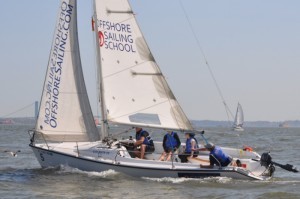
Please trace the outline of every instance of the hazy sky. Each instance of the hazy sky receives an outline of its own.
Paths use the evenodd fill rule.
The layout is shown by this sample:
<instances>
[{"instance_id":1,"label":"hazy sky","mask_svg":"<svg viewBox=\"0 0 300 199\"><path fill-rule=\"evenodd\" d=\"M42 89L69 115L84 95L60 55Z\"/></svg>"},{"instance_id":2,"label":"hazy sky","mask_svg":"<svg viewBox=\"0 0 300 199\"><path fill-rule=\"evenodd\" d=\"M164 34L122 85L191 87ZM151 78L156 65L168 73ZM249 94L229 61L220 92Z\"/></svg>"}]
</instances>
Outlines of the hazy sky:
<instances>
[{"instance_id":1,"label":"hazy sky","mask_svg":"<svg viewBox=\"0 0 300 199\"><path fill-rule=\"evenodd\" d=\"M271 120L271 121L300 119L300 94L299 90L300 76L300 0L253 0L249 1L231 0L182 0L193 25L198 38L223 92L225 99L234 113L238 102L242 104L245 115L245 120ZM198 48L182 11L178 0L130 0L136 14L139 24L154 55L178 100L190 119L199 119L226 120L227 118L222 102ZM52 40L59 0L12 0L1 2L0 13L1 36L0 41L0 65L1 69L0 78L1 85L0 116L7 114L40 98ZM79 34L82 61L87 87L94 113L97 114L95 64L95 57L93 39L91 28L92 0L78 0Z\"/></svg>"}]
</instances>

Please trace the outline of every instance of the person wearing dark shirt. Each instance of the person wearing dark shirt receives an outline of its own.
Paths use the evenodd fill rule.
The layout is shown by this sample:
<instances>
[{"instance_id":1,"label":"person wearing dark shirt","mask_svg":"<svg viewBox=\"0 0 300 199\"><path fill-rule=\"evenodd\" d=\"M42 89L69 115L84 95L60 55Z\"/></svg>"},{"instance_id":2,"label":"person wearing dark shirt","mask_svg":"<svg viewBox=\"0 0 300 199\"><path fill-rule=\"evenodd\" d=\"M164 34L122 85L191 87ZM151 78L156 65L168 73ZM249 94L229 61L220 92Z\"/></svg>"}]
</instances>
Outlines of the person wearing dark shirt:
<instances>
[{"instance_id":1,"label":"person wearing dark shirt","mask_svg":"<svg viewBox=\"0 0 300 199\"><path fill-rule=\"evenodd\" d=\"M163 139L163 143L162 145L164 149L164 151L159 159L161 161L170 161L172 154L180 147L181 143L180 139L179 138L177 133L172 131L168 131L167 135L166 133Z\"/></svg>"},{"instance_id":2,"label":"person wearing dark shirt","mask_svg":"<svg viewBox=\"0 0 300 199\"><path fill-rule=\"evenodd\" d=\"M154 150L154 146L153 142L149 136L149 133L141 128L140 127L136 127L136 141L133 145L136 149L134 152L135 156L139 158L144 159L145 155L145 152L153 152ZM139 147L139 149L136 148Z\"/></svg>"}]
</instances>

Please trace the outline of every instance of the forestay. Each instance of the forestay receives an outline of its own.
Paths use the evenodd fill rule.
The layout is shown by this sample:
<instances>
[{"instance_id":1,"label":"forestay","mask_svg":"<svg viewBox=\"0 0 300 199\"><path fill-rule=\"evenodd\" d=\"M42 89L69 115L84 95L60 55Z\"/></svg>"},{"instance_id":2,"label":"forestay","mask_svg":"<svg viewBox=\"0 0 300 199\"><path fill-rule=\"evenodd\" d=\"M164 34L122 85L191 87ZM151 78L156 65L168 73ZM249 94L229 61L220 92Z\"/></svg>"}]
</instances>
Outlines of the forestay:
<instances>
[{"instance_id":1,"label":"forestay","mask_svg":"<svg viewBox=\"0 0 300 199\"><path fill-rule=\"evenodd\" d=\"M103 86L102 94L104 98L106 107L107 119L110 122L141 126L183 130L192 130L192 126L177 101L153 57L135 19L135 15L132 10L127 0L95 0L95 6L97 18L95 25L98 32L99 40L98 45L100 49L101 75Z\"/></svg>"},{"instance_id":2,"label":"forestay","mask_svg":"<svg viewBox=\"0 0 300 199\"><path fill-rule=\"evenodd\" d=\"M41 101L39 113L35 129L38 132L42 134L45 139L55 141L94 141L99 140L99 134L95 125L93 115L90 106L84 81L79 50L77 27L77 7L76 0L62 0L60 4L55 31L46 74Z\"/></svg>"}]
</instances>

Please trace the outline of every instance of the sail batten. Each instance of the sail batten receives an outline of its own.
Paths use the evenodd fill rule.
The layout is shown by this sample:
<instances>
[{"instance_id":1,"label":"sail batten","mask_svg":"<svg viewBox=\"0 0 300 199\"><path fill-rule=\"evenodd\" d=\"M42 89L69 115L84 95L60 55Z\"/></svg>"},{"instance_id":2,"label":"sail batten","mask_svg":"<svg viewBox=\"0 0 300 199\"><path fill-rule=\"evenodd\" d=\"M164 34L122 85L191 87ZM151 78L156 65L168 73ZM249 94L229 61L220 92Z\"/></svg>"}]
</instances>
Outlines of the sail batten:
<instances>
[{"instance_id":1,"label":"sail batten","mask_svg":"<svg viewBox=\"0 0 300 199\"><path fill-rule=\"evenodd\" d=\"M108 122L131 125L145 126L149 127L184 130L193 130L192 125L181 108L164 77L151 52L137 23L135 16L128 1L126 0L95 0L95 5L97 16L97 25L96 29L99 37L97 45L100 51L101 75L103 86L102 94L105 101L105 109Z\"/></svg>"},{"instance_id":2,"label":"sail batten","mask_svg":"<svg viewBox=\"0 0 300 199\"><path fill-rule=\"evenodd\" d=\"M40 108L35 130L44 138L51 141L94 141L99 140L99 134L95 125L93 115L90 106L85 85L81 63L79 48L77 25L77 5L76 0L61 0L59 8L55 30L47 70L45 81L42 94Z\"/></svg>"}]
</instances>

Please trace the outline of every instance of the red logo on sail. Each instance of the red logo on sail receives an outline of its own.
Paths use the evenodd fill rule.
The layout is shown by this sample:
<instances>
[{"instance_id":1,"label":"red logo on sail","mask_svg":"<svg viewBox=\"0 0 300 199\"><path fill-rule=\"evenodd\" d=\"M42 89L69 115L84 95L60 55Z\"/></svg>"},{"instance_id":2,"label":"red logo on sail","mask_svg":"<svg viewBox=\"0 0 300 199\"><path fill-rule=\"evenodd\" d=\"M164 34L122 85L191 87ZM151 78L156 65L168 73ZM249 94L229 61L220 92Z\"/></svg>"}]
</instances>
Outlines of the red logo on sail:
<instances>
[{"instance_id":1,"label":"red logo on sail","mask_svg":"<svg viewBox=\"0 0 300 199\"><path fill-rule=\"evenodd\" d=\"M100 47L102 47L104 43L104 36L102 32L100 31L99 30L98 34Z\"/></svg>"}]
</instances>

